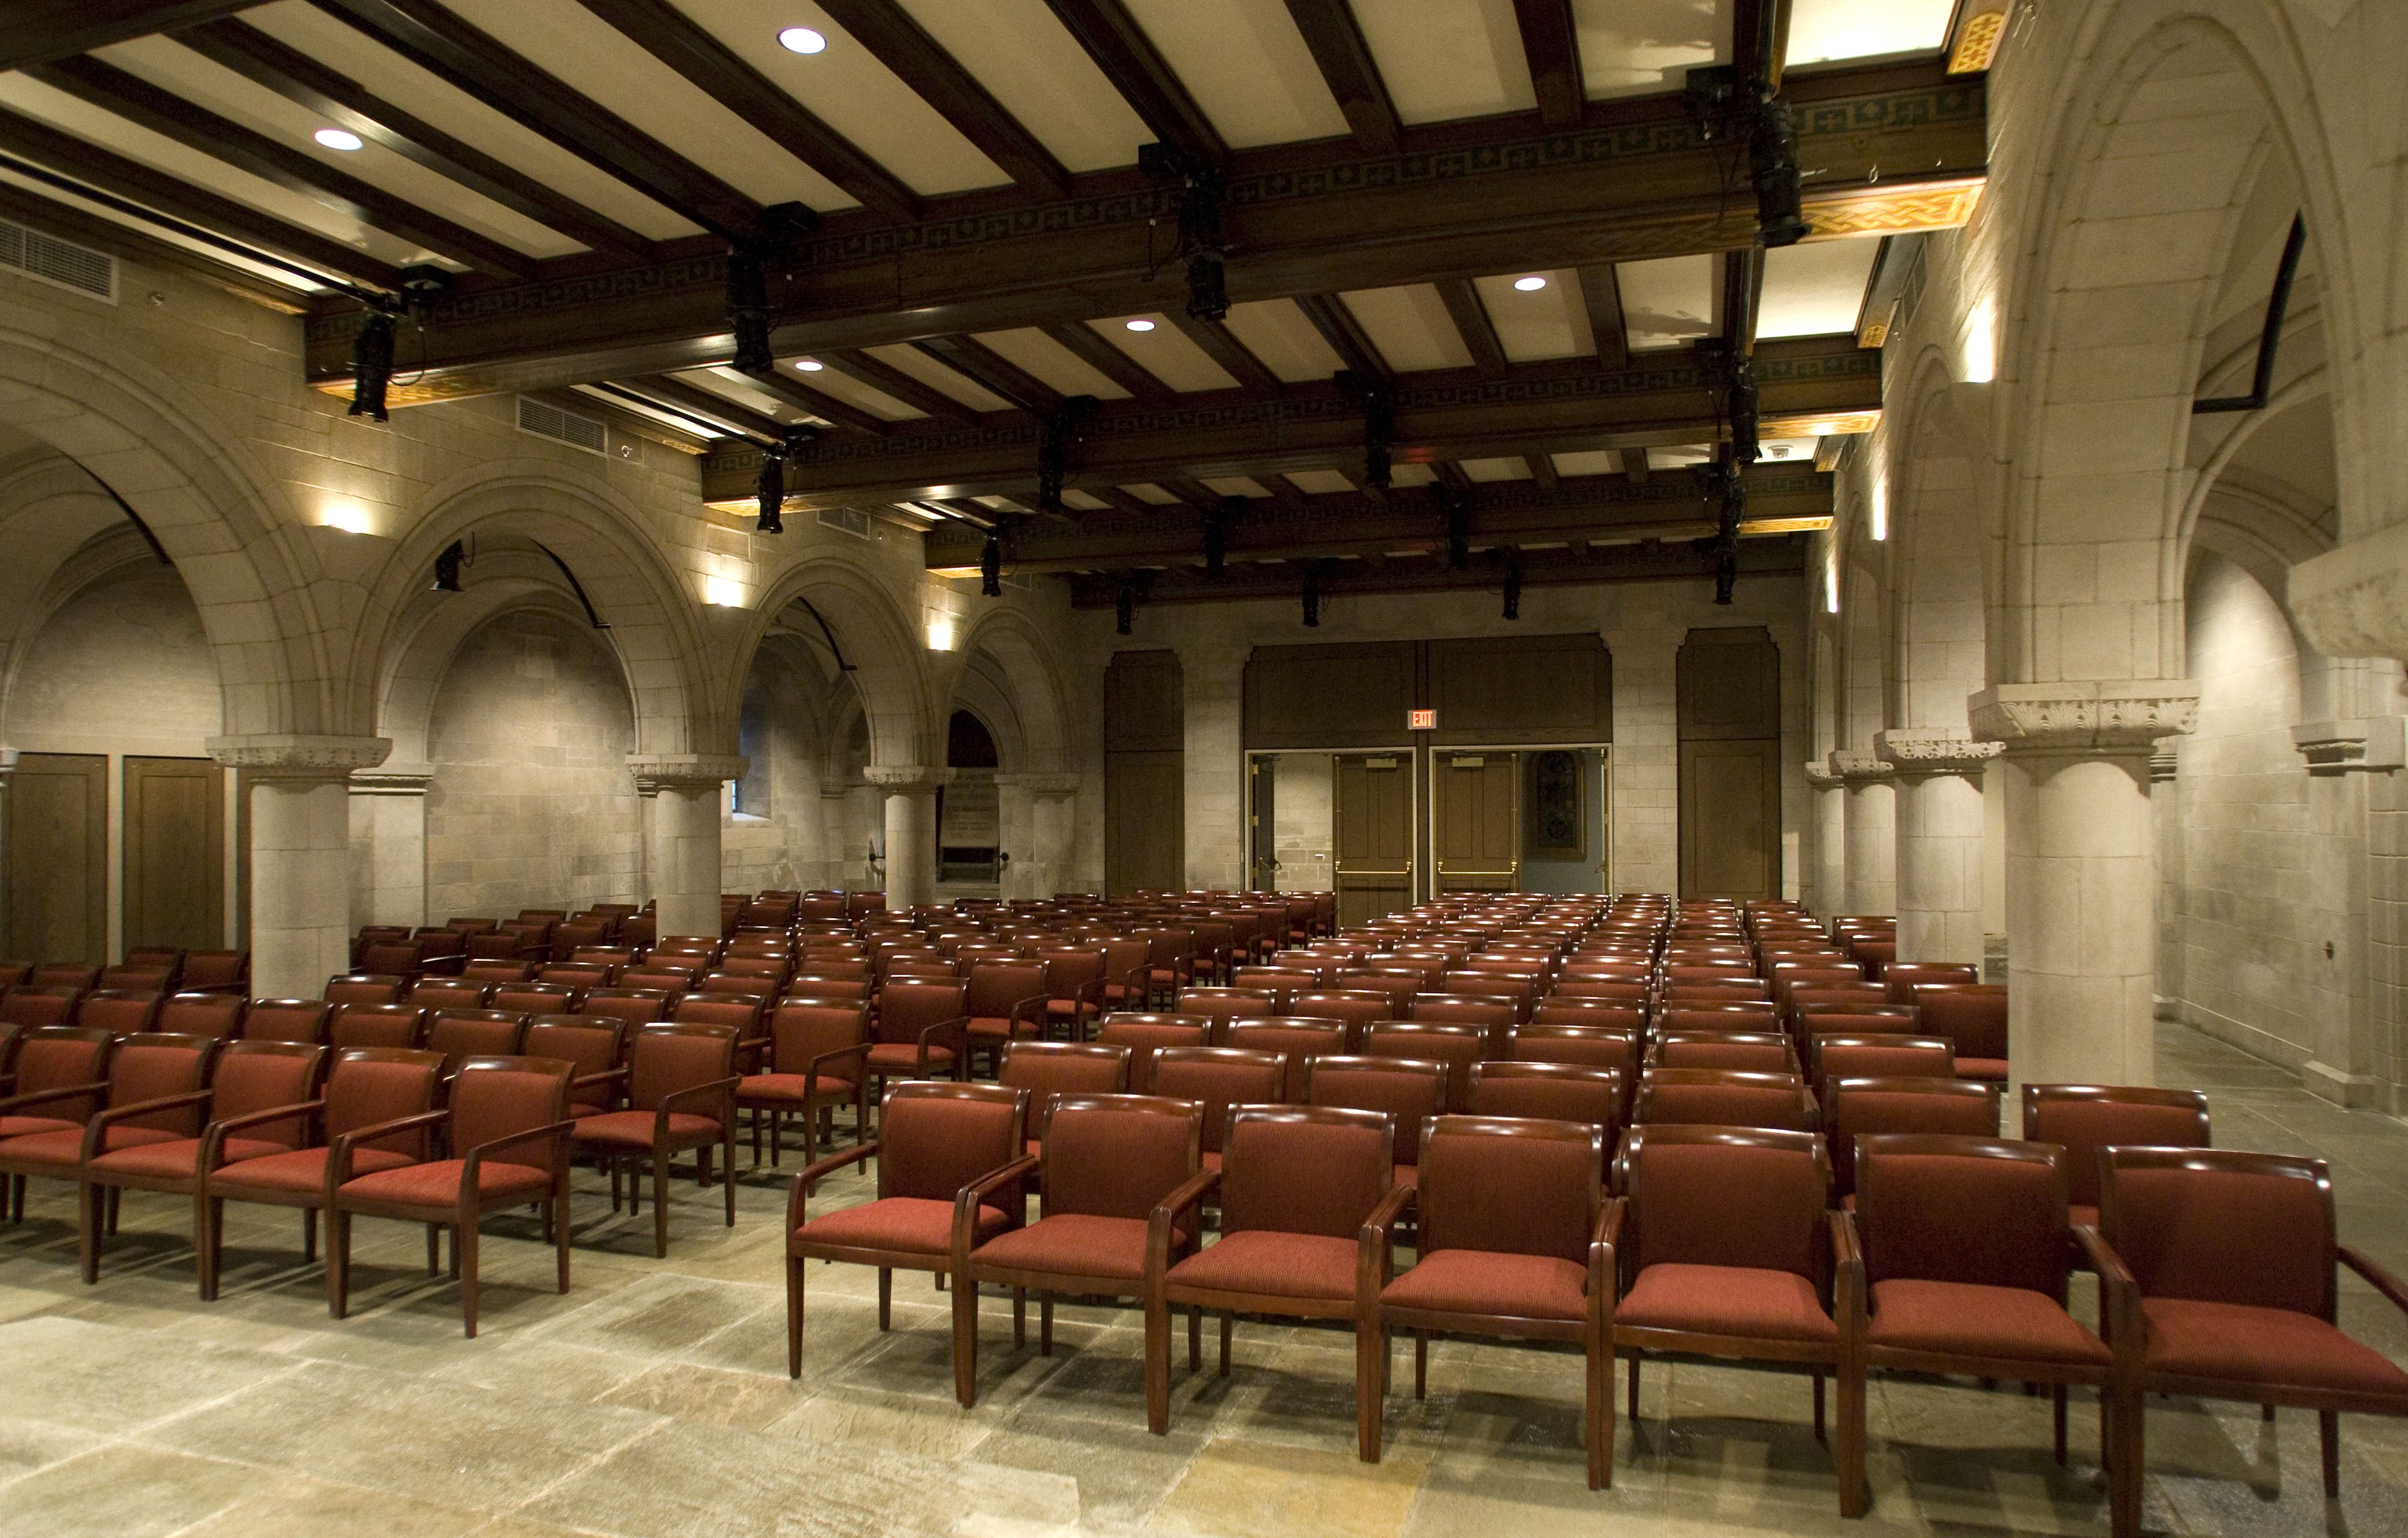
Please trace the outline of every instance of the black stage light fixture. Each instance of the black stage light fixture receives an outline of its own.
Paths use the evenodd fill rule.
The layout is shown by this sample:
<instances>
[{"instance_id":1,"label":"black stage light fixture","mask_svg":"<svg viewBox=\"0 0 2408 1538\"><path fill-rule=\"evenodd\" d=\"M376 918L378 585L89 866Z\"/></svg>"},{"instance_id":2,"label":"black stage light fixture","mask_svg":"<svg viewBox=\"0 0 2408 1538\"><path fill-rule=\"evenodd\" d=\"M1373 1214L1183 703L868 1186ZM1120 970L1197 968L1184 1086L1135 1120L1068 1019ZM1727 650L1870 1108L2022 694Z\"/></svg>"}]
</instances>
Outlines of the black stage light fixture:
<instances>
[{"instance_id":1,"label":"black stage light fixture","mask_svg":"<svg viewBox=\"0 0 2408 1538\"><path fill-rule=\"evenodd\" d=\"M1517 554L1509 560L1504 579L1502 596L1502 618L1510 622L1519 620L1524 575L1520 558Z\"/></svg>"},{"instance_id":2,"label":"black stage light fixture","mask_svg":"<svg viewBox=\"0 0 2408 1538\"><path fill-rule=\"evenodd\" d=\"M1001 580L1002 548L999 532L991 528L985 534L982 548L981 564L982 596L994 598L1002 596Z\"/></svg>"},{"instance_id":3,"label":"black stage light fixture","mask_svg":"<svg viewBox=\"0 0 2408 1538\"><path fill-rule=\"evenodd\" d=\"M785 446L781 444L767 449L765 453L756 488L757 514L756 533L763 534L783 534L781 514L784 496Z\"/></svg>"},{"instance_id":4,"label":"black stage light fixture","mask_svg":"<svg viewBox=\"0 0 2408 1538\"><path fill-rule=\"evenodd\" d=\"M366 416L380 424L389 420L388 392L394 358L395 313L383 308L372 308L354 340L352 352L353 392L348 416Z\"/></svg>"},{"instance_id":5,"label":"black stage light fixture","mask_svg":"<svg viewBox=\"0 0 2408 1538\"><path fill-rule=\"evenodd\" d=\"M431 591L455 593L462 591L461 572L466 556L463 542L455 540L436 557Z\"/></svg>"},{"instance_id":6,"label":"black stage light fixture","mask_svg":"<svg viewBox=\"0 0 2408 1538\"><path fill-rule=\"evenodd\" d=\"M1802 214L1802 187L1790 107L1765 90L1756 102L1750 134L1750 161L1759 224L1757 244L1768 249L1795 245L1810 232Z\"/></svg>"},{"instance_id":7,"label":"black stage light fixture","mask_svg":"<svg viewBox=\"0 0 2408 1538\"><path fill-rule=\"evenodd\" d=\"M726 260L726 308L736 345L732 366L741 373L764 372L776 366L771 339L766 262L760 249L741 245L731 249Z\"/></svg>"},{"instance_id":8,"label":"black stage light fixture","mask_svg":"<svg viewBox=\"0 0 2408 1538\"><path fill-rule=\"evenodd\" d=\"M1119 587L1115 600L1116 634L1125 636L1132 634L1135 607L1135 591L1132 583L1124 580Z\"/></svg>"},{"instance_id":9,"label":"black stage light fixture","mask_svg":"<svg viewBox=\"0 0 2408 1538\"><path fill-rule=\"evenodd\" d=\"M1322 576L1317 564L1306 572L1302 598L1302 623L1305 628L1319 628Z\"/></svg>"}]
</instances>

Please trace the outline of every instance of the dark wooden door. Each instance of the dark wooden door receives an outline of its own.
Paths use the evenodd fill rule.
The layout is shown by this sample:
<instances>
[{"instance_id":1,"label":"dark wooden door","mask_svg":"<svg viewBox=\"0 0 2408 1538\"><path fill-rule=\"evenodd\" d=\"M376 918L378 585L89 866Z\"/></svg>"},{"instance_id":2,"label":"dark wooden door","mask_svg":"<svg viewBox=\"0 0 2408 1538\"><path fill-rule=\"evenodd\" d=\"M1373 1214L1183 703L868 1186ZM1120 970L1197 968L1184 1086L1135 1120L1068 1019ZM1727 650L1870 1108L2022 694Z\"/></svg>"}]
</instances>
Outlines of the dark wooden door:
<instances>
[{"instance_id":1,"label":"dark wooden door","mask_svg":"<svg viewBox=\"0 0 2408 1538\"><path fill-rule=\"evenodd\" d=\"M1777 898L1781 892L1779 650L1763 626L1691 630L1678 656L1680 889L1684 897Z\"/></svg>"},{"instance_id":2,"label":"dark wooden door","mask_svg":"<svg viewBox=\"0 0 2408 1538\"><path fill-rule=\"evenodd\" d=\"M209 948L221 946L224 925L223 808L222 768L208 759L128 757L124 762L122 933L126 948L148 946Z\"/></svg>"},{"instance_id":3,"label":"dark wooden door","mask_svg":"<svg viewBox=\"0 0 2408 1538\"><path fill-rule=\"evenodd\" d=\"M1334 758L1334 864L1339 922L1342 925L1366 922L1411 905L1412 899L1413 800L1410 752L1340 755Z\"/></svg>"},{"instance_id":4,"label":"dark wooden door","mask_svg":"<svg viewBox=\"0 0 2408 1538\"><path fill-rule=\"evenodd\" d=\"M1519 873L1519 755L1511 752L1440 753L1433 754L1432 766L1438 892L1513 890Z\"/></svg>"},{"instance_id":5,"label":"dark wooden door","mask_svg":"<svg viewBox=\"0 0 2408 1538\"><path fill-rule=\"evenodd\" d=\"M1105 881L1107 892L1118 894L1143 889L1181 890L1185 886L1183 676L1175 651L1115 652L1105 676Z\"/></svg>"},{"instance_id":6,"label":"dark wooden door","mask_svg":"<svg viewBox=\"0 0 2408 1538\"><path fill-rule=\"evenodd\" d=\"M28 753L22 753L6 791L7 956L31 961L102 963L107 958L107 885L108 761L105 755Z\"/></svg>"},{"instance_id":7,"label":"dark wooden door","mask_svg":"<svg viewBox=\"0 0 2408 1538\"><path fill-rule=\"evenodd\" d=\"M1248 811L1249 885L1256 890L1280 890L1276 819L1276 758L1258 754L1248 759L1249 806Z\"/></svg>"}]
</instances>

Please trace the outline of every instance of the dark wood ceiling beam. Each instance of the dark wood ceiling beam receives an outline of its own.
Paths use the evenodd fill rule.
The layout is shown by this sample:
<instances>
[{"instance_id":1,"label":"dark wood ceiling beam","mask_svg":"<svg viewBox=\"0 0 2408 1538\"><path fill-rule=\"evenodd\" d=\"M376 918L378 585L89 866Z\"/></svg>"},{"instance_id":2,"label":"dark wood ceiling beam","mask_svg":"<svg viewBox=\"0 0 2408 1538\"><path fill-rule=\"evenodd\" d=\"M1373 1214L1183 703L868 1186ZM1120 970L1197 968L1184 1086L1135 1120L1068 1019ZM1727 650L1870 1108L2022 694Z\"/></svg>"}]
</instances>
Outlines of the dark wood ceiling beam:
<instances>
[{"instance_id":1,"label":"dark wood ceiling beam","mask_svg":"<svg viewBox=\"0 0 2408 1538\"><path fill-rule=\"evenodd\" d=\"M675 407L680 413L697 417L728 429L730 436L749 436L771 442L781 441L785 427L775 419L687 381L659 375L623 381L622 388Z\"/></svg>"},{"instance_id":2,"label":"dark wood ceiling beam","mask_svg":"<svg viewBox=\"0 0 2408 1538\"><path fill-rule=\"evenodd\" d=\"M1223 137L1120 0L1047 0L1047 5L1154 135L1200 165L1217 170L1226 164L1230 154Z\"/></svg>"},{"instance_id":3,"label":"dark wood ceiling beam","mask_svg":"<svg viewBox=\"0 0 2408 1538\"><path fill-rule=\"evenodd\" d=\"M50 169L179 220L296 262L314 272L397 292L398 270L339 242L277 219L32 120L0 108L0 149L19 154ZM340 377L349 378L349 349L346 343Z\"/></svg>"},{"instance_id":4,"label":"dark wood ceiling beam","mask_svg":"<svg viewBox=\"0 0 2408 1538\"><path fill-rule=\"evenodd\" d=\"M1024 411L1049 418L1060 410L1065 396L968 335L934 337L913 344L921 351L958 372Z\"/></svg>"},{"instance_id":5,"label":"dark wood ceiling beam","mask_svg":"<svg viewBox=\"0 0 2408 1538\"><path fill-rule=\"evenodd\" d=\"M365 87L238 20L222 19L173 34L176 42L350 131L508 208L600 250L636 261L657 261L660 252L649 238L593 211L545 184L367 91Z\"/></svg>"},{"instance_id":6,"label":"dark wood ceiling beam","mask_svg":"<svg viewBox=\"0 0 2408 1538\"><path fill-rule=\"evenodd\" d=\"M1356 143L1369 153L1390 154L1401 149L1403 135L1401 121L1347 0L1287 0L1287 7L1321 74L1352 128Z\"/></svg>"},{"instance_id":7,"label":"dark wood ceiling beam","mask_svg":"<svg viewBox=\"0 0 2408 1538\"><path fill-rule=\"evenodd\" d=\"M1638 541L1583 549L1525 551L1520 561L1524 588L1653 581L1705 581L1713 577L1713 558L1687 542ZM1373 563L1369 559L1337 562L1322 572L1322 595L1498 591L1504 575L1502 564L1483 559L1465 571L1451 571L1442 557ZM1290 565L1236 566L1216 580L1191 567L1150 572L1135 615L1138 634L1146 634L1146 610L1163 605L1295 599L1303 576ZM1805 569L1805 541L1796 536L1743 539L1737 558L1742 579L1799 573ZM1071 578L1072 605L1081 609L1111 609L1117 601L1121 578L1111 571Z\"/></svg>"},{"instance_id":8,"label":"dark wood ceiling beam","mask_svg":"<svg viewBox=\"0 0 2408 1538\"><path fill-rule=\"evenodd\" d=\"M0 29L0 72L83 54L117 43L226 16L260 4L261 0L7 0L5 29Z\"/></svg>"},{"instance_id":9,"label":"dark wood ceiling beam","mask_svg":"<svg viewBox=\"0 0 2408 1538\"><path fill-rule=\"evenodd\" d=\"M1632 446L1618 451L1625 475L1634 483L1644 485L1647 481L1650 468L1648 450L1642 446Z\"/></svg>"},{"instance_id":10,"label":"dark wood ceiling beam","mask_svg":"<svg viewBox=\"0 0 2408 1538\"><path fill-rule=\"evenodd\" d=\"M1629 355L1627 323L1614 266L1607 263L1583 267L1577 271L1599 366L1617 369L1627 365Z\"/></svg>"},{"instance_id":11,"label":"dark wood ceiling beam","mask_svg":"<svg viewBox=\"0 0 2408 1538\"><path fill-rule=\"evenodd\" d=\"M1150 513L1157 510L1157 506L1116 486L1097 485L1084 488L1090 494L1111 505L1112 508L1123 512Z\"/></svg>"},{"instance_id":12,"label":"dark wood ceiling beam","mask_svg":"<svg viewBox=\"0 0 2408 1538\"><path fill-rule=\"evenodd\" d=\"M1560 478L1550 453L1539 452L1524 456L1524 462L1536 484L1546 490L1553 491L1558 486Z\"/></svg>"},{"instance_id":13,"label":"dark wood ceiling beam","mask_svg":"<svg viewBox=\"0 0 2408 1538\"><path fill-rule=\"evenodd\" d=\"M583 7L786 150L827 178L866 206L888 218L910 219L920 215L920 199L911 189L666 0L579 0Z\"/></svg>"},{"instance_id":14,"label":"dark wood ceiling beam","mask_svg":"<svg viewBox=\"0 0 2408 1538\"><path fill-rule=\"evenodd\" d=\"M1160 403L1175 398L1177 392L1088 325L1081 322L1067 322L1044 327L1046 334L1138 399Z\"/></svg>"},{"instance_id":15,"label":"dark wood ceiling beam","mask_svg":"<svg viewBox=\"0 0 2408 1538\"><path fill-rule=\"evenodd\" d=\"M764 235L763 208L756 201L566 86L434 0L309 0L320 9L593 165L724 238L751 241Z\"/></svg>"},{"instance_id":16,"label":"dark wood ceiling beam","mask_svg":"<svg viewBox=\"0 0 2408 1538\"><path fill-rule=\"evenodd\" d=\"M822 0L822 7L851 36L939 113L1019 185L1039 195L1062 197L1070 191L1071 176L1059 161L893 0Z\"/></svg>"},{"instance_id":17,"label":"dark wood ceiling beam","mask_svg":"<svg viewBox=\"0 0 2408 1538\"><path fill-rule=\"evenodd\" d=\"M1471 493L1475 485L1458 463L1450 460L1440 459L1430 462L1430 466L1439 483L1458 493Z\"/></svg>"},{"instance_id":18,"label":"dark wood ceiling beam","mask_svg":"<svg viewBox=\"0 0 2408 1538\"><path fill-rule=\"evenodd\" d=\"M1334 294L1319 293L1295 296L1295 302L1345 365L1360 378L1377 383L1388 380L1390 370L1370 338L1340 298Z\"/></svg>"},{"instance_id":19,"label":"dark wood ceiling beam","mask_svg":"<svg viewBox=\"0 0 2408 1538\"><path fill-rule=\"evenodd\" d=\"M1496 377L1507 373L1511 365L1473 281L1464 278L1448 278L1436 284L1453 322L1464 341L1476 367L1484 374Z\"/></svg>"},{"instance_id":20,"label":"dark wood ceiling beam","mask_svg":"<svg viewBox=\"0 0 2408 1538\"><path fill-rule=\"evenodd\" d=\"M791 378L784 370L774 368L745 374L746 380L795 408L866 436L885 436L896 425L874 414L837 399Z\"/></svg>"},{"instance_id":21,"label":"dark wood ceiling beam","mask_svg":"<svg viewBox=\"0 0 2408 1538\"><path fill-rule=\"evenodd\" d=\"M255 132L95 58L77 58L38 65L25 72L45 84L143 128L189 146L226 164L321 203L353 219L466 265L522 279L535 275L537 260L330 165L307 151Z\"/></svg>"},{"instance_id":22,"label":"dark wood ceiling beam","mask_svg":"<svg viewBox=\"0 0 2408 1538\"><path fill-rule=\"evenodd\" d=\"M1283 392L1283 383L1221 321L1200 320L1186 314L1183 308L1173 305L1168 312L1173 325L1250 393L1259 397L1275 397Z\"/></svg>"},{"instance_id":23,"label":"dark wood ceiling beam","mask_svg":"<svg viewBox=\"0 0 2408 1538\"><path fill-rule=\"evenodd\" d=\"M933 417L965 422L976 420L982 414L951 395L867 353L846 349L836 349L813 355L831 371L841 374Z\"/></svg>"},{"instance_id":24,"label":"dark wood ceiling beam","mask_svg":"<svg viewBox=\"0 0 2408 1538\"><path fill-rule=\"evenodd\" d=\"M1551 128L1570 128L1580 123L1585 105L1584 83L1571 0L1514 0L1515 16L1541 121Z\"/></svg>"}]
</instances>

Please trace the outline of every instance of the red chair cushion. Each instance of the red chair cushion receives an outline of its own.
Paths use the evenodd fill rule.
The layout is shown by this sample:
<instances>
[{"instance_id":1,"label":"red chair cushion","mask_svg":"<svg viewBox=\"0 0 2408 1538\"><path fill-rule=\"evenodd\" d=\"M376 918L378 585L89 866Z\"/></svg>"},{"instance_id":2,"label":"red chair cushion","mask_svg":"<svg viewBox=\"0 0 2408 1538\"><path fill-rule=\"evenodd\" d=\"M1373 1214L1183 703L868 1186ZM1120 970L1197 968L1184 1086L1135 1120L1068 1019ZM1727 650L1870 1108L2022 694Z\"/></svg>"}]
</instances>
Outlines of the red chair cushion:
<instances>
[{"instance_id":1,"label":"red chair cushion","mask_svg":"<svg viewBox=\"0 0 2408 1538\"><path fill-rule=\"evenodd\" d=\"M572 1134L575 1144L637 1150L650 1149L653 1145L657 1112L628 1110L579 1118ZM722 1138L722 1125L712 1118L672 1112L666 1116L666 1137L671 1145L716 1142Z\"/></svg>"},{"instance_id":2,"label":"red chair cushion","mask_svg":"<svg viewBox=\"0 0 2408 1538\"><path fill-rule=\"evenodd\" d=\"M70 1120L35 1117L0 1116L0 1141L21 1137L64 1131L79 1131L79 1124Z\"/></svg>"},{"instance_id":3,"label":"red chair cushion","mask_svg":"<svg viewBox=\"0 0 2408 1538\"><path fill-rule=\"evenodd\" d=\"M810 1098L810 1087L815 1081L808 1075L772 1072L747 1075L738 1086L738 1097L740 1104L763 1103L802 1104ZM855 1080L824 1072L815 1077L820 1098L850 1098L856 1090Z\"/></svg>"},{"instance_id":4,"label":"red chair cushion","mask_svg":"<svg viewBox=\"0 0 2408 1538\"><path fill-rule=\"evenodd\" d=\"M212 1175L210 1190L237 1198L247 1189L298 1193L321 1193L324 1187L328 1149L321 1147L273 1153ZM411 1161L408 1155L392 1150L363 1146L353 1149L351 1167L354 1177L402 1167Z\"/></svg>"},{"instance_id":5,"label":"red chair cushion","mask_svg":"<svg viewBox=\"0 0 2408 1538\"><path fill-rule=\"evenodd\" d=\"M1866 1338L1871 1346L1908 1351L2104 1367L2112 1360L2109 1348L2047 1295L2025 1289L1903 1278L1876 1282L1870 1289L1871 1315Z\"/></svg>"},{"instance_id":6,"label":"red chair cushion","mask_svg":"<svg viewBox=\"0 0 2408 1538\"><path fill-rule=\"evenodd\" d=\"M2173 1299L2143 1299L2142 1306L2148 1332L2143 1368L2149 1373L2232 1382L2408 1397L2408 1373L2320 1318L2287 1309Z\"/></svg>"},{"instance_id":7,"label":"red chair cushion","mask_svg":"<svg viewBox=\"0 0 2408 1538\"><path fill-rule=\"evenodd\" d=\"M1959 1057L1955 1060L1956 1076L1961 1079L2003 1083L2008 1081L2010 1073L2008 1061L2003 1059L1972 1058Z\"/></svg>"},{"instance_id":8,"label":"red chair cushion","mask_svg":"<svg viewBox=\"0 0 2408 1538\"><path fill-rule=\"evenodd\" d=\"M919 1047L913 1043L881 1043L872 1046L867 1055L867 1067L874 1072L916 1071L919 1061ZM953 1063L953 1049L931 1044L926 1050L927 1064L932 1070L946 1067Z\"/></svg>"},{"instance_id":9,"label":"red chair cushion","mask_svg":"<svg viewBox=\"0 0 2408 1538\"><path fill-rule=\"evenodd\" d=\"M93 1170L150 1178L192 1178L197 1175L202 1142L198 1139L181 1139L171 1142L156 1143L105 1155L93 1161ZM222 1160L228 1163L249 1161L287 1151L285 1145L272 1141L229 1137L222 1144Z\"/></svg>"},{"instance_id":10,"label":"red chair cushion","mask_svg":"<svg viewBox=\"0 0 2408 1538\"><path fill-rule=\"evenodd\" d=\"M1798 1342L1837 1341L1838 1331L1808 1278L1789 1271L1661 1262L1642 1269L1614 1311L1615 1325Z\"/></svg>"},{"instance_id":11,"label":"red chair cushion","mask_svg":"<svg viewBox=\"0 0 2408 1538\"><path fill-rule=\"evenodd\" d=\"M1134 1283L1142 1280L1148 1224L1146 1220L1080 1214L1059 1214L1042 1218L1024 1229L1003 1234L981 1246L973 1258L979 1265L1020 1271L1039 1271Z\"/></svg>"},{"instance_id":12,"label":"red chair cushion","mask_svg":"<svg viewBox=\"0 0 2408 1538\"><path fill-rule=\"evenodd\" d=\"M2100 1221L2100 1210L2096 1205L2069 1204L2069 1227L2086 1226L2096 1228Z\"/></svg>"},{"instance_id":13,"label":"red chair cushion","mask_svg":"<svg viewBox=\"0 0 2408 1538\"><path fill-rule=\"evenodd\" d=\"M1577 1321L1585 1317L1586 1270L1583 1265L1556 1257L1447 1248L1427 1254L1383 1290L1381 1301L1391 1306L1448 1313Z\"/></svg>"},{"instance_id":14,"label":"red chair cushion","mask_svg":"<svg viewBox=\"0 0 2408 1538\"><path fill-rule=\"evenodd\" d=\"M457 1208L466 1169L465 1160L443 1160L355 1176L339 1189L347 1199L452 1212ZM550 1195L553 1179L547 1170L489 1160L480 1162L477 1192L480 1200L535 1199Z\"/></svg>"},{"instance_id":15,"label":"red chair cushion","mask_svg":"<svg viewBox=\"0 0 2408 1538\"><path fill-rule=\"evenodd\" d=\"M1251 1229L1229 1234L1170 1268L1167 1279L1179 1285L1217 1290L1318 1300L1347 1300L1354 1296L1358 1248L1354 1239Z\"/></svg>"},{"instance_id":16,"label":"red chair cushion","mask_svg":"<svg viewBox=\"0 0 2408 1538\"><path fill-rule=\"evenodd\" d=\"M58 1165L64 1168L73 1168L80 1161L85 1129L79 1126L64 1130L40 1132L9 1140L0 1155L9 1161ZM175 1131L119 1125L107 1129L98 1152L104 1154L151 1144L183 1141L182 1134Z\"/></svg>"},{"instance_id":17,"label":"red chair cushion","mask_svg":"<svg viewBox=\"0 0 2408 1538\"><path fill-rule=\"evenodd\" d=\"M836 1247L901 1251L942 1256L951 1245L953 1205L951 1202L911 1197L888 1197L810 1219L794 1236L807 1243ZM1004 1231L1008 1224L1007 1215L995 1207L980 1207L975 1236L982 1241Z\"/></svg>"}]
</instances>

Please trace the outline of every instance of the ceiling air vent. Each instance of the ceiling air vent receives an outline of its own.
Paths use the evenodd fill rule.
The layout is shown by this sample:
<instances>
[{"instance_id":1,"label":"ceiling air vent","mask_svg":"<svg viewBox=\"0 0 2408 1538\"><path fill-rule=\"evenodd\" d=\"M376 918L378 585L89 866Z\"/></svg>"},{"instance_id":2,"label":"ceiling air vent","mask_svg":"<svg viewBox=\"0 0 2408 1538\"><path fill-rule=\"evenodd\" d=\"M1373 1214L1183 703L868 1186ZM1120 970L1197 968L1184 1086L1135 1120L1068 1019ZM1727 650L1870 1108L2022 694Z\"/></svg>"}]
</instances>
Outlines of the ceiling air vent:
<instances>
[{"instance_id":1,"label":"ceiling air vent","mask_svg":"<svg viewBox=\"0 0 2408 1538\"><path fill-rule=\"evenodd\" d=\"M113 303L117 300L117 262L106 254L7 221L0 221L0 267L22 273L37 279Z\"/></svg>"},{"instance_id":2,"label":"ceiling air vent","mask_svg":"<svg viewBox=\"0 0 2408 1538\"><path fill-rule=\"evenodd\" d=\"M598 455L606 453L606 432L603 423L521 395L517 403L517 425L521 431L559 442L573 448Z\"/></svg>"},{"instance_id":3,"label":"ceiling air vent","mask_svg":"<svg viewBox=\"0 0 2408 1538\"><path fill-rule=\"evenodd\" d=\"M841 531L865 539L871 537L871 520L869 513L865 510L847 506L822 509L817 513L818 520L822 526Z\"/></svg>"}]
</instances>

